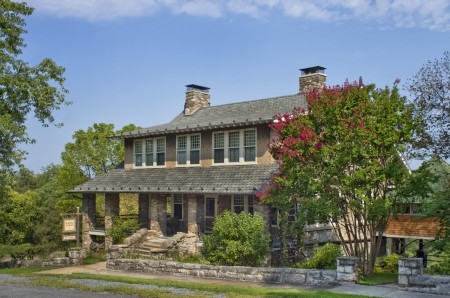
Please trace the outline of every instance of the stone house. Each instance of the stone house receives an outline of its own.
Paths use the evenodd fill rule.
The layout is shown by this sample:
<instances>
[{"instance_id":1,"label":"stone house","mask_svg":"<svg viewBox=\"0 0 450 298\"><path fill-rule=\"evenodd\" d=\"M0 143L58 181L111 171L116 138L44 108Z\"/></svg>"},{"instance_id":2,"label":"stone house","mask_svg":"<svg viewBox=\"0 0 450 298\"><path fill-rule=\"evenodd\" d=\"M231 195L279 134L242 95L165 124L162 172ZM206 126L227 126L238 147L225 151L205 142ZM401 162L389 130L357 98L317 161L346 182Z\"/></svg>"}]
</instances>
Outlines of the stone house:
<instances>
[{"instance_id":1,"label":"stone house","mask_svg":"<svg viewBox=\"0 0 450 298\"><path fill-rule=\"evenodd\" d=\"M112 227L112 220L119 212L119 193L132 193L137 194L140 225L165 235L176 231L198 234L211 231L215 217L225 210L238 213L243 211L262 214L267 220L269 226L276 228L276 218L270 218L277 215L267 206L259 204L254 193L269 179L276 166L275 162L267 148L272 135L268 124L272 122L275 115L289 113L295 108L306 108L304 93L314 88L321 88L326 82L325 68L317 66L303 69L299 78L299 90L296 94L215 106L211 104L209 88L192 84L187 86L183 112L167 123L115 136L123 139L125 146L124 162L120 167L90 180L74 188L71 193L82 193L83 209L82 234L83 246L89 248L94 236L105 236L105 231L96 230L96 194L105 194L105 216L104 223L106 232ZM106 248L112 244L106 236L105 242Z\"/></svg>"}]
</instances>

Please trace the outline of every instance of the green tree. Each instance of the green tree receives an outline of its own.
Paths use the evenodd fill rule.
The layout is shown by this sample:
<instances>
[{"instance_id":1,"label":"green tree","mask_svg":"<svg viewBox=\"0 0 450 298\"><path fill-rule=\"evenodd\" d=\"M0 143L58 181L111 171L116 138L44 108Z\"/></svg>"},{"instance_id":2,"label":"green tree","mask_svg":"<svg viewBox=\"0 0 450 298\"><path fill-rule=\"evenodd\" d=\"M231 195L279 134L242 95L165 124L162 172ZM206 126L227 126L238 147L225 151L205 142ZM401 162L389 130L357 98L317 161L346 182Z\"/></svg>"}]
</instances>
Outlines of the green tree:
<instances>
[{"instance_id":1,"label":"green tree","mask_svg":"<svg viewBox=\"0 0 450 298\"><path fill-rule=\"evenodd\" d=\"M450 51L445 51L442 58L427 62L409 82L407 88L412 96L411 103L416 116L425 120L421 122L421 131L416 136L413 148L415 155L422 158L425 157L438 156L444 159L450 158Z\"/></svg>"},{"instance_id":2,"label":"green tree","mask_svg":"<svg viewBox=\"0 0 450 298\"><path fill-rule=\"evenodd\" d=\"M372 85L352 84L346 83L343 87L338 86L310 92L307 96L308 110L297 109L290 114L282 115L276 118L271 126L279 136L270 145L270 150L274 158L280 161L279 173L274 177L270 186L259 194L263 201L273 201L282 200L281 204L298 204L310 222L315 220L329 222L340 240L345 254L359 257L364 274L371 274L381 243L382 235L387 224L393 202L398 193L394 192L395 187L404 183L409 177L408 170L400 155L411 141L416 125L411 111L405 104L406 98L399 95L397 84L393 88L377 89Z\"/></svg>"},{"instance_id":3,"label":"green tree","mask_svg":"<svg viewBox=\"0 0 450 298\"><path fill-rule=\"evenodd\" d=\"M253 215L245 213L236 214L226 211L216 218L213 229L212 234L204 237L204 244L202 253L212 264L250 266L257 266L263 263L269 252L269 239L270 239L264 219L258 214Z\"/></svg>"},{"instance_id":4,"label":"green tree","mask_svg":"<svg viewBox=\"0 0 450 298\"><path fill-rule=\"evenodd\" d=\"M14 179L14 183L13 187L15 191L21 193L25 192L29 190L35 190L37 187L37 183L35 174L30 170L22 166L21 166L18 171L13 174Z\"/></svg>"},{"instance_id":5,"label":"green tree","mask_svg":"<svg viewBox=\"0 0 450 298\"><path fill-rule=\"evenodd\" d=\"M26 32L25 28L26 24L24 17L31 15L34 10L24 2L20 3L7 0L0 0L0 198L5 198L8 179L8 173L14 165L18 165L24 157L25 152L17 147L22 143L33 143L34 141L27 133L26 120L32 111L36 119L44 126L54 123L55 119L52 113L66 103L64 94L68 91L64 88L64 68L57 65L50 59L45 59L35 66L31 66L25 61L21 59L22 49L26 46L23 36Z\"/></svg>"},{"instance_id":6,"label":"green tree","mask_svg":"<svg viewBox=\"0 0 450 298\"><path fill-rule=\"evenodd\" d=\"M97 175L105 173L117 166L123 160L124 154L124 148L123 141L117 138L111 138L113 135L137 129L137 127L130 124L118 131L114 131L114 124L97 123L85 130L79 130L74 133L73 138L74 142L65 144L65 150L62 154L62 158L63 164L67 171L67 175L72 178L79 176L76 180L78 184Z\"/></svg>"},{"instance_id":7,"label":"green tree","mask_svg":"<svg viewBox=\"0 0 450 298\"><path fill-rule=\"evenodd\" d=\"M2 206L4 212L4 216L2 219L2 230L0 243L15 245L33 242L33 236L35 225L37 224L39 215L38 212L37 195L35 191L28 191L23 193L12 192L11 196L7 203Z\"/></svg>"}]
</instances>

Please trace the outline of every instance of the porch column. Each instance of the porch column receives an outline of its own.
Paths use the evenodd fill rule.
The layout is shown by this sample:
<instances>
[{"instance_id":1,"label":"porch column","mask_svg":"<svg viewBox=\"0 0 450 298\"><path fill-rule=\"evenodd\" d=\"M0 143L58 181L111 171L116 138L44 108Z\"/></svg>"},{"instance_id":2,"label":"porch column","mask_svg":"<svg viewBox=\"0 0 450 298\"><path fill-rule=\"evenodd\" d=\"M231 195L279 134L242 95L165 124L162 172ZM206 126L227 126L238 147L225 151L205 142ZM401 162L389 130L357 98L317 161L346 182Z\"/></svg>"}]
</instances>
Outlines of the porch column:
<instances>
[{"instance_id":1,"label":"porch column","mask_svg":"<svg viewBox=\"0 0 450 298\"><path fill-rule=\"evenodd\" d=\"M95 229L96 205L96 195L91 193L83 193L82 196L82 225L81 223L82 229L82 246L86 251L90 251L90 247L92 242L91 236L89 232Z\"/></svg>"},{"instance_id":2,"label":"porch column","mask_svg":"<svg viewBox=\"0 0 450 298\"><path fill-rule=\"evenodd\" d=\"M162 234L166 234L167 220L167 212L166 205L167 203L165 195L157 194L150 194L150 216L149 229L157 232Z\"/></svg>"},{"instance_id":3,"label":"porch column","mask_svg":"<svg viewBox=\"0 0 450 298\"><path fill-rule=\"evenodd\" d=\"M189 194L191 195L187 195L187 205L188 209L187 212L187 231L189 234L193 234L198 235L199 231L199 228L197 222L197 198L195 195Z\"/></svg>"},{"instance_id":4,"label":"porch column","mask_svg":"<svg viewBox=\"0 0 450 298\"><path fill-rule=\"evenodd\" d=\"M260 204L258 200L257 202L256 196L253 201L254 213L262 216L268 226L269 228L270 226L270 208L266 205Z\"/></svg>"},{"instance_id":5,"label":"porch column","mask_svg":"<svg viewBox=\"0 0 450 298\"><path fill-rule=\"evenodd\" d=\"M113 218L119 215L119 193L105 193L105 245L105 249L107 249L111 247L113 243L112 238L113 237L107 236L110 229L112 228L113 224Z\"/></svg>"},{"instance_id":6,"label":"porch column","mask_svg":"<svg viewBox=\"0 0 450 298\"><path fill-rule=\"evenodd\" d=\"M140 228L150 229L149 228L149 194L139 193L138 204L139 220Z\"/></svg>"}]
</instances>

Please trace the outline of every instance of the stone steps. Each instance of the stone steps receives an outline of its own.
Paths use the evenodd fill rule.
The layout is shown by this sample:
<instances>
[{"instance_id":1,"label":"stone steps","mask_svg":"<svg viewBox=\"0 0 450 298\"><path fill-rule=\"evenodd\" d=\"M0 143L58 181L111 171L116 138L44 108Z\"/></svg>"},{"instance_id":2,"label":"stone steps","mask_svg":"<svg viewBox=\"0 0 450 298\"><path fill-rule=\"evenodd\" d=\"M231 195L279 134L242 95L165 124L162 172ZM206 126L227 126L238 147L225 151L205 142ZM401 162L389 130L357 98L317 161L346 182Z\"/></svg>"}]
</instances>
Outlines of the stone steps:
<instances>
[{"instance_id":1,"label":"stone steps","mask_svg":"<svg viewBox=\"0 0 450 298\"><path fill-rule=\"evenodd\" d=\"M168 255L168 251L167 249L155 248L144 248L140 247L140 248L135 249L135 251L139 256L140 258L157 259L167 259Z\"/></svg>"}]
</instances>

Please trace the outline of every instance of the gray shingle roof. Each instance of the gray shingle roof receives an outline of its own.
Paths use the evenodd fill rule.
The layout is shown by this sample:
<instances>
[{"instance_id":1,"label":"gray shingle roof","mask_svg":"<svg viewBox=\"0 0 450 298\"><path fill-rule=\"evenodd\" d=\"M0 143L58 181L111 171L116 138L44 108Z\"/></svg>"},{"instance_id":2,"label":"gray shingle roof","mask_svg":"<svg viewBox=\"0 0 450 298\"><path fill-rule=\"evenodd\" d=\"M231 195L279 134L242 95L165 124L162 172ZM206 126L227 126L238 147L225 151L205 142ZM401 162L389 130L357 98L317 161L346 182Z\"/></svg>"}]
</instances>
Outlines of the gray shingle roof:
<instances>
[{"instance_id":1,"label":"gray shingle roof","mask_svg":"<svg viewBox=\"0 0 450 298\"><path fill-rule=\"evenodd\" d=\"M270 178L271 174L277 167L276 165L237 165L233 166L195 167L163 168L151 168L127 170L121 169L116 169L102 175L96 177L74 188L69 192L78 193L138 192L145 193L174 193L219 194L223 193L246 194L252 194L264 184Z\"/></svg>"},{"instance_id":2,"label":"gray shingle roof","mask_svg":"<svg viewBox=\"0 0 450 298\"><path fill-rule=\"evenodd\" d=\"M292 95L263 99L202 108L192 115L188 115L180 114L169 123L125 133L119 136L125 138L141 136L160 135L170 133L174 133L198 131L208 129L236 127L261 123L270 123L275 115L292 112L293 108L305 108L306 104L304 96L299 94Z\"/></svg>"}]
</instances>

